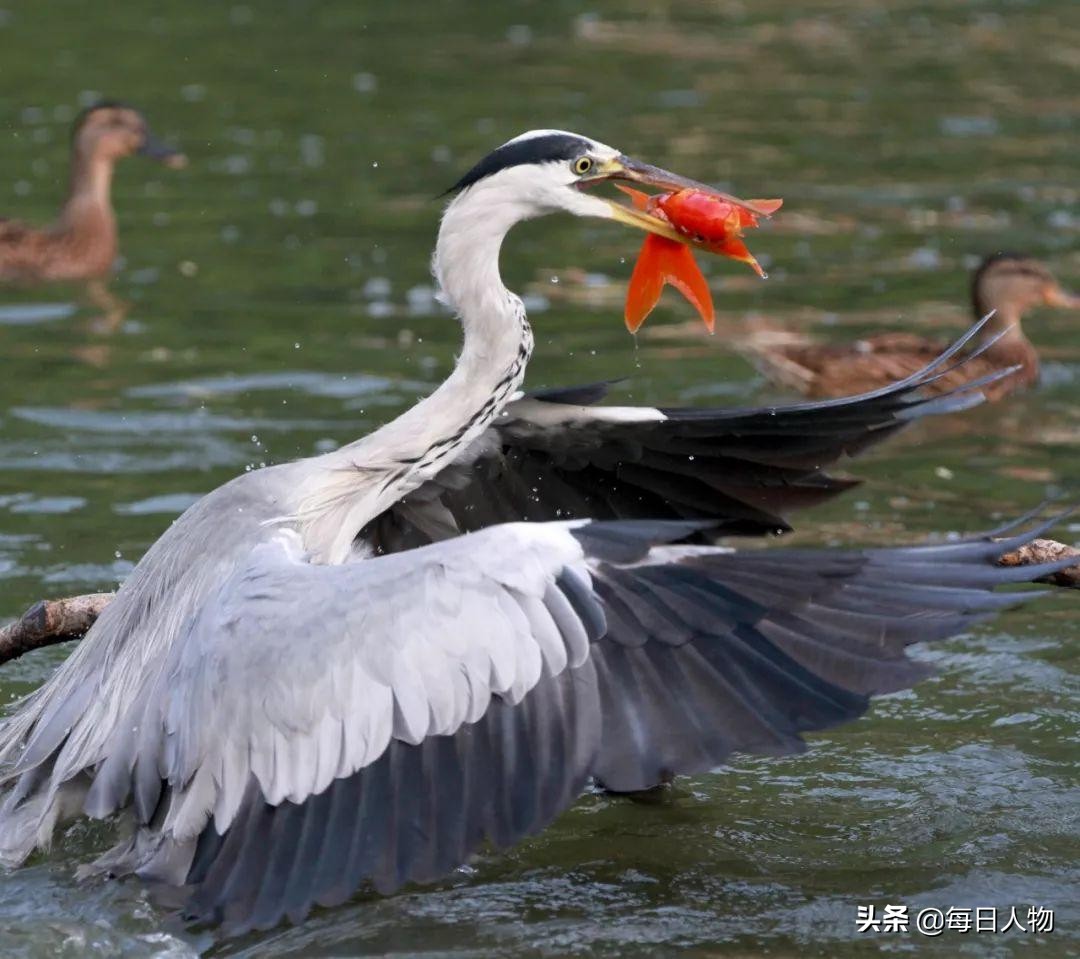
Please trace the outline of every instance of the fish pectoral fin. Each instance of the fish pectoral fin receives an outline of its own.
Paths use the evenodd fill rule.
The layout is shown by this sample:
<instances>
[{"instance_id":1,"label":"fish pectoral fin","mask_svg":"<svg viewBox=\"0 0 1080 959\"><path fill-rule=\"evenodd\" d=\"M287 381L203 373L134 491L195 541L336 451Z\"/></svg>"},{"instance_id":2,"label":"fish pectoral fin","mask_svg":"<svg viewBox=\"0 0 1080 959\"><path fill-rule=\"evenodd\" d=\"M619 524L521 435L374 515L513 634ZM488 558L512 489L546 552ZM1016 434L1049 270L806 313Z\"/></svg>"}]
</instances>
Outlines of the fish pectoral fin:
<instances>
[{"instance_id":1,"label":"fish pectoral fin","mask_svg":"<svg viewBox=\"0 0 1080 959\"><path fill-rule=\"evenodd\" d=\"M734 234L730 234L722 240L710 246L710 251L734 260L748 264L761 278L768 278L766 273L749 250L741 238Z\"/></svg>"},{"instance_id":2,"label":"fish pectoral fin","mask_svg":"<svg viewBox=\"0 0 1080 959\"><path fill-rule=\"evenodd\" d=\"M643 192L620 183L614 183L615 187L630 197L635 208L642 211L647 211L648 207L649 195Z\"/></svg>"}]
</instances>

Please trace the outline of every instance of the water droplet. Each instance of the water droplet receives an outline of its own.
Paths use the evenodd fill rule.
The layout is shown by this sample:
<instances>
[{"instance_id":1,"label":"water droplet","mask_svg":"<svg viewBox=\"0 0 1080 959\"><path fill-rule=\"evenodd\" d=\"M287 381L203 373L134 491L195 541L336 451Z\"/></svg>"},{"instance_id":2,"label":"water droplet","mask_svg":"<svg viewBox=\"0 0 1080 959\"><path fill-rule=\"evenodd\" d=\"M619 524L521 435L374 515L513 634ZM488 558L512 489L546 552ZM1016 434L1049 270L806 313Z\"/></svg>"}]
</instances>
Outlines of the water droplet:
<instances>
[{"instance_id":1,"label":"water droplet","mask_svg":"<svg viewBox=\"0 0 1080 959\"><path fill-rule=\"evenodd\" d=\"M359 93L371 93L376 90L378 83L377 77L373 74L368 72L361 72L354 75L352 79L352 85L354 90Z\"/></svg>"},{"instance_id":2,"label":"water droplet","mask_svg":"<svg viewBox=\"0 0 1080 959\"><path fill-rule=\"evenodd\" d=\"M527 46L532 43L533 35L532 29L528 25L522 24L517 24L509 27L506 32L506 37L509 42L516 46Z\"/></svg>"}]
</instances>

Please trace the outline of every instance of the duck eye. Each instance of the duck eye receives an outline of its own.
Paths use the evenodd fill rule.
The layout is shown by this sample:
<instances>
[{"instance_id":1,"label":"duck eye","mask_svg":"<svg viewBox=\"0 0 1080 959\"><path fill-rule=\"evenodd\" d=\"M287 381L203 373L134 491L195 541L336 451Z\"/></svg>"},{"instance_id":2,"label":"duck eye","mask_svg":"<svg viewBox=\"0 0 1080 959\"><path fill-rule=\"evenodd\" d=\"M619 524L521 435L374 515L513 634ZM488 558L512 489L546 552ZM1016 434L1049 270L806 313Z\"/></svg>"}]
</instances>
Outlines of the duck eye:
<instances>
[{"instance_id":1,"label":"duck eye","mask_svg":"<svg viewBox=\"0 0 1080 959\"><path fill-rule=\"evenodd\" d=\"M573 171L579 176L587 173L593 168L593 160L587 156L582 156L573 161Z\"/></svg>"}]
</instances>

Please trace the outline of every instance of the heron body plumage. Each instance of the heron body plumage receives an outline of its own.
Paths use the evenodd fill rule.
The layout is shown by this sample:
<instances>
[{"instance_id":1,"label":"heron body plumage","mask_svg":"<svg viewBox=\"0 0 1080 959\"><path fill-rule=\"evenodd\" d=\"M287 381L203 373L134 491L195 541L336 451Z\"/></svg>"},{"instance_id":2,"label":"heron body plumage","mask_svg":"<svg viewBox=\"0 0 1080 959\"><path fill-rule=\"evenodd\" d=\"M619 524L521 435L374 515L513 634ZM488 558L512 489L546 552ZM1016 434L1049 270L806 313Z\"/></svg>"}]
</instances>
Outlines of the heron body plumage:
<instances>
[{"instance_id":1,"label":"heron body plumage","mask_svg":"<svg viewBox=\"0 0 1080 959\"><path fill-rule=\"evenodd\" d=\"M195 503L154 543L75 652L0 728L6 795L0 812L0 856L17 865L68 816L127 816L134 834L100 859L96 868L181 887L189 916L240 931L303 918L313 905L342 902L367 880L383 891L445 875L486 840L504 846L547 825L592 777L620 791L645 788L679 774L714 768L734 751L783 752L804 748L799 734L859 716L871 695L910 685L925 671L903 655L912 641L942 638L1017 600L993 587L1040 576L1046 568L997 569L993 559L1020 541L979 538L949 546L855 551L732 551L715 543L723 533L783 529L787 512L848 488L823 468L880 440L921 415L962 409L979 401L978 383L929 401L920 392L961 344L914 377L862 397L762 410L683 410L597 406L605 387L520 394L534 339L521 300L503 285L497 266L502 240L516 223L554 210L610 218L610 205L578 188L585 152L591 169L618 169L622 155L585 137L543 131L511 142L468 175L442 217L432 269L443 295L462 321L465 339L455 370L439 388L393 422L329 454L240 475Z\"/></svg>"}]
</instances>

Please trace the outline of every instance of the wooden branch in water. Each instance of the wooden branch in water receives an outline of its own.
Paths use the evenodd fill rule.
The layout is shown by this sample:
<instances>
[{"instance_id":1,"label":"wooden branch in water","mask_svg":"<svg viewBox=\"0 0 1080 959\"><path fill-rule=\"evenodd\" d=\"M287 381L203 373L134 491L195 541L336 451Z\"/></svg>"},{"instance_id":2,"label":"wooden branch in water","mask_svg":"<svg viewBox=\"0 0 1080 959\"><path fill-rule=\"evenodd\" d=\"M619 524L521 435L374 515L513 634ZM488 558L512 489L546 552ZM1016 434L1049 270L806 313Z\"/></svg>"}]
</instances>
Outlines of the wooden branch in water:
<instances>
[{"instance_id":1,"label":"wooden branch in water","mask_svg":"<svg viewBox=\"0 0 1080 959\"><path fill-rule=\"evenodd\" d=\"M40 600L14 622L0 628L0 666L30 651L80 638L84 635L113 597L115 593L96 593L55 600ZM1077 564L1042 578L1038 581L1062 587L1080 588L1080 549L1053 540L1037 539L1003 556L997 563L1002 566L1027 566L1051 562L1071 556L1077 557Z\"/></svg>"},{"instance_id":2,"label":"wooden branch in water","mask_svg":"<svg viewBox=\"0 0 1080 959\"><path fill-rule=\"evenodd\" d=\"M111 593L96 593L55 600L42 600L33 605L16 621L0 628L0 665L13 660L32 650L80 638L85 634L115 594Z\"/></svg>"},{"instance_id":3,"label":"wooden branch in water","mask_svg":"<svg viewBox=\"0 0 1080 959\"><path fill-rule=\"evenodd\" d=\"M1053 540L1043 539L1035 539L1016 550L1003 555L998 561L998 565L1011 567L1034 565L1061 560L1071 556L1077 557L1077 564L1040 578L1036 581L1063 587L1080 588L1080 549Z\"/></svg>"}]
</instances>

